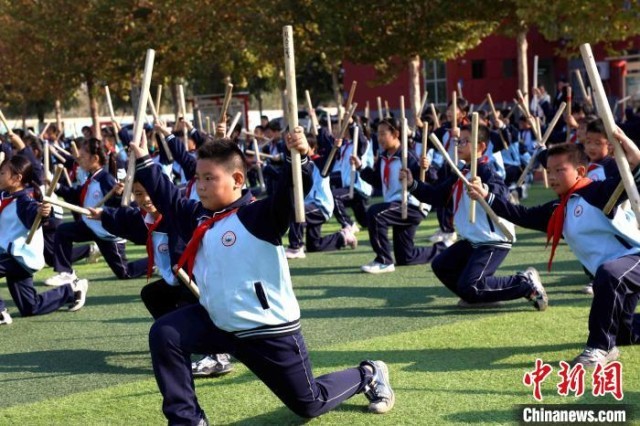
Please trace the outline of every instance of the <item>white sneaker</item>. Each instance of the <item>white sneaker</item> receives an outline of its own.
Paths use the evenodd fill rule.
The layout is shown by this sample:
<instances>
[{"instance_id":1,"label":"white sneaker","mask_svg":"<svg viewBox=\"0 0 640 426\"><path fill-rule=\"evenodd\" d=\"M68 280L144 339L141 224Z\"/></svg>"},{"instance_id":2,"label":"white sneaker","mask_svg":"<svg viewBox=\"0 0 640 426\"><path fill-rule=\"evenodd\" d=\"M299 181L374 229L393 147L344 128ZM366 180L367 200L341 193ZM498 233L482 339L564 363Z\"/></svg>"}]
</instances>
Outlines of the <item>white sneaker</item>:
<instances>
[{"instance_id":1,"label":"white sneaker","mask_svg":"<svg viewBox=\"0 0 640 426\"><path fill-rule=\"evenodd\" d=\"M13 321L10 315L7 310L7 309L2 310L4 311L0 311L0 325L8 325L12 323Z\"/></svg>"},{"instance_id":2,"label":"white sneaker","mask_svg":"<svg viewBox=\"0 0 640 426\"><path fill-rule=\"evenodd\" d=\"M593 295L593 282L591 282L589 283L583 287L582 292L582 293L590 295Z\"/></svg>"},{"instance_id":3,"label":"white sneaker","mask_svg":"<svg viewBox=\"0 0 640 426\"><path fill-rule=\"evenodd\" d=\"M444 238L444 234L442 230L438 229L433 235L429 237L429 240L434 243L441 242L442 242Z\"/></svg>"},{"instance_id":4,"label":"white sneaker","mask_svg":"<svg viewBox=\"0 0 640 426\"><path fill-rule=\"evenodd\" d=\"M442 233L443 238L441 241L446 245L444 246L449 247L454 244L457 240L457 235L456 231L451 233Z\"/></svg>"},{"instance_id":5,"label":"white sneaker","mask_svg":"<svg viewBox=\"0 0 640 426\"><path fill-rule=\"evenodd\" d=\"M611 350L607 351L602 349L593 348L587 346L582 353L575 358L571 363L571 365L582 364L585 368L594 366L597 364L605 365L618 359L620 355L618 348L614 346Z\"/></svg>"},{"instance_id":6,"label":"white sneaker","mask_svg":"<svg viewBox=\"0 0 640 426\"><path fill-rule=\"evenodd\" d=\"M91 264L97 263L102 255L96 243L94 242L90 244L89 249L89 254L87 258L86 259L86 263Z\"/></svg>"},{"instance_id":7,"label":"white sneaker","mask_svg":"<svg viewBox=\"0 0 640 426\"><path fill-rule=\"evenodd\" d=\"M71 312L77 311L83 307L86 301L86 296L88 289L88 281L85 279L79 279L70 284L74 292L75 297L75 301L70 305L69 310Z\"/></svg>"},{"instance_id":8,"label":"white sneaker","mask_svg":"<svg viewBox=\"0 0 640 426\"><path fill-rule=\"evenodd\" d=\"M357 248L358 241L357 238L349 228L343 228L340 232L344 240L345 246L350 248L353 249Z\"/></svg>"},{"instance_id":9,"label":"white sneaker","mask_svg":"<svg viewBox=\"0 0 640 426\"><path fill-rule=\"evenodd\" d=\"M366 273L377 274L395 272L395 267L393 263L388 265L377 262L374 260L368 264L361 266L361 270Z\"/></svg>"},{"instance_id":10,"label":"white sneaker","mask_svg":"<svg viewBox=\"0 0 640 426\"><path fill-rule=\"evenodd\" d=\"M67 284L72 284L78 278L73 270L71 273L67 272L62 272L55 276L51 277L44 281L44 284L48 286L58 287Z\"/></svg>"},{"instance_id":11,"label":"white sneaker","mask_svg":"<svg viewBox=\"0 0 640 426\"><path fill-rule=\"evenodd\" d=\"M306 258L306 255L304 251L303 247L297 248L299 249L288 248L285 250L285 254L287 259L299 259Z\"/></svg>"}]
</instances>

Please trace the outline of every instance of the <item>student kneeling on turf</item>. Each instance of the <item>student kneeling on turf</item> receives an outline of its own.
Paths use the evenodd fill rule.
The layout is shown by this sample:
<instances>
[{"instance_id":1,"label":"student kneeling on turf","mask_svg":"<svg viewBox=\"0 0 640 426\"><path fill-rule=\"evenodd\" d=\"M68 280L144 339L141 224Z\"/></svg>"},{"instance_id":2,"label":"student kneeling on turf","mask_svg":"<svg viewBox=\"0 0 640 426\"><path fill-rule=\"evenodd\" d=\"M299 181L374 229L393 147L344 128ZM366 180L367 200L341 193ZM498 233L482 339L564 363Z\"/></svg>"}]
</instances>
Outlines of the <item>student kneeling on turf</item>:
<instances>
[{"instance_id":1,"label":"student kneeling on turf","mask_svg":"<svg viewBox=\"0 0 640 426\"><path fill-rule=\"evenodd\" d=\"M461 239L436 256L431 263L435 275L453 292L461 298L460 307L484 307L493 305L499 301L528 298L539 311L547 308L547 297L536 270L531 268L512 276L497 277L493 275L509 252L512 243L480 207L476 205L476 216L475 225L469 222L470 199L461 181L454 174L437 185L426 184L413 179L412 175L404 169L401 173L401 179L407 177L410 193L419 200L437 206L444 206L452 196L454 204L454 225ZM478 132L478 159L477 173L487 185L487 191L495 198L506 199L510 193L504 182L493 170L484 156L490 131L486 126L480 126ZM458 157L468 165L471 159L470 126L462 126L460 139L456 141ZM515 237L514 224L502 221L502 222ZM466 167L463 171L469 177L469 171ZM433 251L438 249L435 245Z\"/></svg>"},{"instance_id":2,"label":"student kneeling on turf","mask_svg":"<svg viewBox=\"0 0 640 426\"><path fill-rule=\"evenodd\" d=\"M635 216L618 207L625 197L621 197L617 206L607 215L602 210L620 181L620 177L612 177L602 181L592 181L585 177L588 161L583 151L576 144L562 144L549 148L547 156L547 168L550 186L561 198L536 207L528 207L512 205L503 199L489 195L479 180L475 181L471 194L474 198L487 197L497 214L521 226L547 232L548 240L552 242L549 270L559 238L563 237L580 262L594 276L593 289L594 295L589 318L589 335L585 350L572 362L590 366L598 363L605 364L620 357L617 345L626 345L640 342L640 327L634 323L634 314L640 293L640 235ZM636 182L640 183L640 150L619 128L614 134L625 152Z\"/></svg>"},{"instance_id":3,"label":"student kneeling on turf","mask_svg":"<svg viewBox=\"0 0 640 426\"><path fill-rule=\"evenodd\" d=\"M190 354L229 352L249 368L293 411L302 417L316 417L330 410L357 393L363 392L370 399L369 410L378 413L388 412L394 405L394 395L389 382L387 365L381 361L364 361L357 367L314 378L300 324L300 310L293 291L290 274L281 238L288 226L292 209L292 180L289 159L283 167L283 172L271 197L254 202L251 193L242 194L246 174L244 157L238 146L229 140L207 141L198 151L195 183L201 202L185 199L148 156L146 145L131 144L137 159L136 177L143 185L160 212L172 215L183 238L190 240L179 262L196 278L200 291L200 304L185 307L164 316L156 321L150 331L150 348L154 373L163 398L163 411L170 424L207 424L206 417L196 398L190 363ZM301 126L287 138L287 149L297 149L303 157L303 180L306 190L310 185L310 170L307 155L309 148ZM247 263L246 253L252 253L252 259Z\"/></svg>"}]
</instances>

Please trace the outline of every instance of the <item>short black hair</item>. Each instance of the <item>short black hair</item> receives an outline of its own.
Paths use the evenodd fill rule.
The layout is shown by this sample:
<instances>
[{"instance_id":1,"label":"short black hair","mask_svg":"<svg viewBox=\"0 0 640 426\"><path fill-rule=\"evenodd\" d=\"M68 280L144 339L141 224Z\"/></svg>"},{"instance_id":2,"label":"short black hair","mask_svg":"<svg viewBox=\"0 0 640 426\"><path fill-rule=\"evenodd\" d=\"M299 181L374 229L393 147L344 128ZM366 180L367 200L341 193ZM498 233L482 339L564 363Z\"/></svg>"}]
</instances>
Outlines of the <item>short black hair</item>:
<instances>
[{"instance_id":1,"label":"short black hair","mask_svg":"<svg viewBox=\"0 0 640 426\"><path fill-rule=\"evenodd\" d=\"M482 142L488 145L488 144L490 140L490 132L488 127L484 125L479 125L478 128L478 142ZM460 127L460 131L465 130L471 133L472 132L471 125L465 125Z\"/></svg>"},{"instance_id":2,"label":"short black hair","mask_svg":"<svg viewBox=\"0 0 640 426\"><path fill-rule=\"evenodd\" d=\"M606 135L606 133L603 121L600 117L595 120L587 122L586 132L589 133L596 133L604 135Z\"/></svg>"},{"instance_id":3,"label":"short black hair","mask_svg":"<svg viewBox=\"0 0 640 426\"><path fill-rule=\"evenodd\" d=\"M562 143L553 146L547 150L547 162L549 157L555 156L566 155L568 160L575 167L583 166L587 167L589 160L586 154L582 148L578 144L572 143Z\"/></svg>"},{"instance_id":4,"label":"short black hair","mask_svg":"<svg viewBox=\"0 0 640 426\"><path fill-rule=\"evenodd\" d=\"M210 160L225 167L228 172L232 173L239 168L246 177L246 165L244 153L243 153L235 142L226 138L220 139L209 139L198 148L197 153L197 158L200 160Z\"/></svg>"}]
</instances>

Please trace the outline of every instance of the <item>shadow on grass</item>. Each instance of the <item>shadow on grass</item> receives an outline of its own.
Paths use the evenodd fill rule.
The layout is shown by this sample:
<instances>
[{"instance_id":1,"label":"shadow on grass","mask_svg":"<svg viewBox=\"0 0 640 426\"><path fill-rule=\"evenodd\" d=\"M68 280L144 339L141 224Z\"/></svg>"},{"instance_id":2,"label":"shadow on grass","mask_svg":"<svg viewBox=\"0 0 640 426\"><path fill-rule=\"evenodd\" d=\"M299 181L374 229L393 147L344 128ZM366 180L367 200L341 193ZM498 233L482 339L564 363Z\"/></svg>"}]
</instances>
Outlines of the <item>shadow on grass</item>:
<instances>
[{"instance_id":1,"label":"shadow on grass","mask_svg":"<svg viewBox=\"0 0 640 426\"><path fill-rule=\"evenodd\" d=\"M60 376L64 375L87 374L99 373L104 374L150 374L150 368L127 367L120 365L112 365L108 362L108 358L120 358L124 356L132 356L149 357L148 351L120 352L112 352L83 349L75 350L57 350L4 354L0 355L0 373L35 373ZM7 379L0 382L9 382L24 379L20 378Z\"/></svg>"},{"instance_id":2,"label":"shadow on grass","mask_svg":"<svg viewBox=\"0 0 640 426\"><path fill-rule=\"evenodd\" d=\"M322 291L322 295L307 295L303 294L297 295L297 299L302 300L317 300L339 298L356 298L379 299L386 300L386 306L398 307L414 305L427 302L437 297L440 298L449 297L453 294L443 286L433 287L389 287L385 286L375 287L333 286L305 286L300 289L300 293L307 291Z\"/></svg>"}]
</instances>

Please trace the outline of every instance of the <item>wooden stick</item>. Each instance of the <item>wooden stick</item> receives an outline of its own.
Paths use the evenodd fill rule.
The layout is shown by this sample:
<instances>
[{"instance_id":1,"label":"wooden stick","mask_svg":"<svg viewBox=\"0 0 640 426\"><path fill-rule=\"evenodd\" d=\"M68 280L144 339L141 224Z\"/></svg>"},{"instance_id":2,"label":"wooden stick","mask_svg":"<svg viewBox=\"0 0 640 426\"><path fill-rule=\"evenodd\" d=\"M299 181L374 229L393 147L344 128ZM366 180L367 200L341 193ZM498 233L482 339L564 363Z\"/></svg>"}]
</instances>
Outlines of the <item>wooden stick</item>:
<instances>
[{"instance_id":1,"label":"wooden stick","mask_svg":"<svg viewBox=\"0 0 640 426\"><path fill-rule=\"evenodd\" d=\"M458 128L457 111L457 92L453 90L452 95L452 122L451 126L452 130L452 136ZM454 145L453 152L454 156L453 160L457 168L458 160L457 148ZM460 84L458 82L458 89L461 90Z\"/></svg>"},{"instance_id":2,"label":"wooden stick","mask_svg":"<svg viewBox=\"0 0 640 426\"><path fill-rule=\"evenodd\" d=\"M431 103L430 106L431 113L434 121L434 125L436 129L441 128L439 119L434 103Z\"/></svg>"},{"instance_id":3,"label":"wooden stick","mask_svg":"<svg viewBox=\"0 0 640 426\"><path fill-rule=\"evenodd\" d=\"M479 111L483 110L484 107L487 102L487 98L485 97L475 110L475 111Z\"/></svg>"},{"instance_id":4,"label":"wooden stick","mask_svg":"<svg viewBox=\"0 0 640 426\"><path fill-rule=\"evenodd\" d=\"M355 92L357 85L357 81L353 80L348 97L347 102L345 106L345 110L348 111L351 107L355 93Z\"/></svg>"},{"instance_id":5,"label":"wooden stick","mask_svg":"<svg viewBox=\"0 0 640 426\"><path fill-rule=\"evenodd\" d=\"M259 157L264 158L271 159L275 158L273 155L265 153L258 151L258 153ZM246 151L245 149L245 153L249 155L256 155L256 151L247 149Z\"/></svg>"},{"instance_id":6,"label":"wooden stick","mask_svg":"<svg viewBox=\"0 0 640 426\"><path fill-rule=\"evenodd\" d=\"M5 153L4 151L0 151L0 165L4 162L5 158Z\"/></svg>"},{"instance_id":7,"label":"wooden stick","mask_svg":"<svg viewBox=\"0 0 640 426\"><path fill-rule=\"evenodd\" d=\"M366 101L365 107L364 111L365 125L368 125L370 117L370 108L369 101Z\"/></svg>"},{"instance_id":8,"label":"wooden stick","mask_svg":"<svg viewBox=\"0 0 640 426\"><path fill-rule=\"evenodd\" d=\"M429 91L425 90L422 97L420 109L416 116L418 118L421 116L425 109L428 98L428 92Z\"/></svg>"},{"instance_id":9,"label":"wooden stick","mask_svg":"<svg viewBox=\"0 0 640 426\"><path fill-rule=\"evenodd\" d=\"M66 202L61 200L52 198L46 195L43 196L43 201L66 209L71 211L77 213L84 215L92 215L89 209L85 208L72 204Z\"/></svg>"},{"instance_id":10,"label":"wooden stick","mask_svg":"<svg viewBox=\"0 0 640 426\"><path fill-rule=\"evenodd\" d=\"M54 144L51 144L51 148L52 146L57 152L61 153L70 157L74 157L70 152L59 146ZM66 162L66 159L65 160Z\"/></svg>"},{"instance_id":11,"label":"wooden stick","mask_svg":"<svg viewBox=\"0 0 640 426\"><path fill-rule=\"evenodd\" d=\"M149 89L152 75L155 53L154 49L148 49L146 53L145 63L142 81L141 92L134 124L133 137L131 143L136 144L140 144L142 137L144 121L148 100ZM122 206L125 207L129 205L131 199L132 189L136 165L135 162L135 156L132 149L128 158L127 173L125 179L125 185L122 198Z\"/></svg>"},{"instance_id":12,"label":"wooden stick","mask_svg":"<svg viewBox=\"0 0 640 426\"><path fill-rule=\"evenodd\" d=\"M70 145L72 156L76 159L80 158L79 157L79 152L76 144L75 141L72 141Z\"/></svg>"},{"instance_id":13,"label":"wooden stick","mask_svg":"<svg viewBox=\"0 0 640 426\"><path fill-rule=\"evenodd\" d=\"M222 123L226 122L226 115L231 101L233 89L233 84L229 83L228 83L225 88L225 95L223 100L223 104L221 110L219 118L218 123Z\"/></svg>"},{"instance_id":14,"label":"wooden stick","mask_svg":"<svg viewBox=\"0 0 640 426\"><path fill-rule=\"evenodd\" d=\"M173 162L174 160L170 149L163 134L159 132L160 140L160 144L166 155L169 162ZM150 109L155 123L159 123L159 116L157 110L150 93L148 95L148 105Z\"/></svg>"},{"instance_id":15,"label":"wooden stick","mask_svg":"<svg viewBox=\"0 0 640 426\"><path fill-rule=\"evenodd\" d=\"M464 98L462 89L462 85L461 81L458 81L457 84L457 93L460 98Z\"/></svg>"},{"instance_id":16,"label":"wooden stick","mask_svg":"<svg viewBox=\"0 0 640 426\"><path fill-rule=\"evenodd\" d=\"M357 106L357 103L353 103L349 111L345 112L345 119L339 133L335 139L344 139L346 133L348 129L349 119L353 114ZM334 144L328 156L322 171L322 176L325 177L328 175L330 166L336 153L339 148Z\"/></svg>"},{"instance_id":17,"label":"wooden stick","mask_svg":"<svg viewBox=\"0 0 640 426\"><path fill-rule=\"evenodd\" d=\"M566 107L567 118L571 116L572 114L571 109L572 111L572 90L571 86L568 86L567 89L567 109ZM568 120L565 120L566 124L566 143L570 142L571 138L571 128L568 123Z\"/></svg>"},{"instance_id":18,"label":"wooden stick","mask_svg":"<svg viewBox=\"0 0 640 426\"><path fill-rule=\"evenodd\" d=\"M424 122L424 126L422 130L421 156L420 160L422 165L422 157L426 157L427 153L428 137L428 123ZM424 183L426 180L426 173L427 169L422 167L421 164L420 171L420 180Z\"/></svg>"},{"instance_id":19,"label":"wooden stick","mask_svg":"<svg viewBox=\"0 0 640 426\"><path fill-rule=\"evenodd\" d=\"M157 86L156 97L156 103L155 107L156 113L158 116L160 115L161 107L162 88L163 88L162 84L160 84Z\"/></svg>"},{"instance_id":20,"label":"wooden stick","mask_svg":"<svg viewBox=\"0 0 640 426\"><path fill-rule=\"evenodd\" d=\"M584 61L591 85L594 90L595 103L605 128L609 142L614 148L614 153L616 161L625 189L638 222L640 225L640 196L623 149L620 144L614 136L614 131L616 127L609 104L607 100L603 85L592 52L591 47L588 43L580 46L580 50Z\"/></svg>"},{"instance_id":21,"label":"wooden stick","mask_svg":"<svg viewBox=\"0 0 640 426\"><path fill-rule=\"evenodd\" d=\"M107 102L108 110L110 118L112 122L116 123L116 119L111 97L110 95L110 91L108 85L104 86L106 100Z\"/></svg>"},{"instance_id":22,"label":"wooden stick","mask_svg":"<svg viewBox=\"0 0 640 426\"><path fill-rule=\"evenodd\" d=\"M181 83L178 87L179 103L180 112L183 118L183 129L182 127L183 135L183 143L186 151L190 150L189 149L188 144L188 131L186 125L187 118L186 117L186 105L184 91L184 87Z\"/></svg>"},{"instance_id":23,"label":"wooden stick","mask_svg":"<svg viewBox=\"0 0 640 426\"><path fill-rule=\"evenodd\" d=\"M469 182L459 169L455 165L449 156L442 144L434 133L429 136L429 138L436 147L439 150L450 167L467 188L471 185ZM514 241L514 236L502 222L500 218L496 214L485 200L481 198L478 202L485 211L491 220L500 228L503 233L510 241Z\"/></svg>"},{"instance_id":24,"label":"wooden stick","mask_svg":"<svg viewBox=\"0 0 640 426\"><path fill-rule=\"evenodd\" d=\"M478 139L479 117L477 112L473 112L472 115L471 140L471 152L470 165L471 181L477 176L478 148ZM469 215L469 219L470 223L474 224L476 217L476 205L475 200L471 200L470 205Z\"/></svg>"},{"instance_id":25,"label":"wooden stick","mask_svg":"<svg viewBox=\"0 0 640 426\"><path fill-rule=\"evenodd\" d=\"M377 100L378 116L378 120L380 121L384 118L383 114L381 97L379 96L378 95Z\"/></svg>"},{"instance_id":26,"label":"wooden stick","mask_svg":"<svg viewBox=\"0 0 640 426\"><path fill-rule=\"evenodd\" d=\"M283 27L283 40L287 99L288 121L290 132L293 132L298 125L298 117L297 92L295 76L295 58L292 26L288 25ZM301 156L299 151L293 149L291 152L291 163L293 186L295 217L296 223L301 223L305 222L305 210L301 166Z\"/></svg>"},{"instance_id":27,"label":"wooden stick","mask_svg":"<svg viewBox=\"0 0 640 426\"><path fill-rule=\"evenodd\" d=\"M567 106L567 102L562 102L559 106L557 111L552 120L547 128L545 133L541 141L541 145L546 145L546 141L547 142L564 111Z\"/></svg>"},{"instance_id":28,"label":"wooden stick","mask_svg":"<svg viewBox=\"0 0 640 426\"><path fill-rule=\"evenodd\" d=\"M585 85L582 77L581 70L577 69L575 70L574 70L581 93L584 100L589 104L591 104Z\"/></svg>"},{"instance_id":29,"label":"wooden stick","mask_svg":"<svg viewBox=\"0 0 640 426\"><path fill-rule=\"evenodd\" d=\"M356 178L356 169L354 163L351 166L350 176L349 195L350 200L354 198L354 186ZM353 148L353 153L352 155L357 157L358 155L359 131L359 127L354 125Z\"/></svg>"},{"instance_id":30,"label":"wooden stick","mask_svg":"<svg viewBox=\"0 0 640 426\"><path fill-rule=\"evenodd\" d=\"M311 121L311 132L314 136L318 136L318 126L319 126L317 117L315 113L315 110L312 103L310 93L308 90L305 90L305 94L307 105L307 106Z\"/></svg>"},{"instance_id":31,"label":"wooden stick","mask_svg":"<svg viewBox=\"0 0 640 426\"><path fill-rule=\"evenodd\" d=\"M605 215L609 215L617 203L619 198L621 197L625 190L624 186L624 182L621 180L616 188L605 206L604 205L603 211Z\"/></svg>"},{"instance_id":32,"label":"wooden stick","mask_svg":"<svg viewBox=\"0 0 640 426\"><path fill-rule=\"evenodd\" d=\"M191 291L193 295L199 298L200 296L199 288L195 284L189 277L187 273L181 268L178 269L176 264L176 267L174 267L174 271L181 282Z\"/></svg>"},{"instance_id":33,"label":"wooden stick","mask_svg":"<svg viewBox=\"0 0 640 426\"><path fill-rule=\"evenodd\" d=\"M535 105L535 111L533 112L537 112L539 106L538 103L538 96L535 94L537 90L538 86L538 68L539 59L538 55L534 55L533 68L533 89L537 89L536 90L532 90L534 105Z\"/></svg>"},{"instance_id":34,"label":"wooden stick","mask_svg":"<svg viewBox=\"0 0 640 426\"><path fill-rule=\"evenodd\" d=\"M208 116L205 117L206 125L206 130L207 134L211 134L211 118Z\"/></svg>"},{"instance_id":35,"label":"wooden stick","mask_svg":"<svg viewBox=\"0 0 640 426\"><path fill-rule=\"evenodd\" d=\"M391 115L389 105L389 104L387 100L385 100L384 103L385 104L386 116L384 117L389 118L391 117Z\"/></svg>"},{"instance_id":36,"label":"wooden stick","mask_svg":"<svg viewBox=\"0 0 640 426\"><path fill-rule=\"evenodd\" d=\"M488 101L490 108L490 112L493 116L496 121L498 118L497 112L490 93L487 93L486 100Z\"/></svg>"},{"instance_id":37,"label":"wooden stick","mask_svg":"<svg viewBox=\"0 0 640 426\"><path fill-rule=\"evenodd\" d=\"M45 181L48 177L50 172L50 148L49 143L48 141L44 141L43 146L43 161L44 175ZM45 191L46 189L46 184L45 186Z\"/></svg>"},{"instance_id":38,"label":"wooden stick","mask_svg":"<svg viewBox=\"0 0 640 426\"><path fill-rule=\"evenodd\" d=\"M64 167L61 165L57 165L51 183L46 190L45 194L49 197L53 195L56 186L62 174ZM41 223L43 218L42 214L37 213L36 217L33 223L26 240L26 244L30 244Z\"/></svg>"},{"instance_id":39,"label":"wooden stick","mask_svg":"<svg viewBox=\"0 0 640 426\"><path fill-rule=\"evenodd\" d=\"M110 199L116 194L117 186L114 186L108 193L104 195L104 197L100 200L98 202L93 208L97 208L101 207Z\"/></svg>"},{"instance_id":40,"label":"wooden stick","mask_svg":"<svg viewBox=\"0 0 640 426\"><path fill-rule=\"evenodd\" d=\"M406 117L401 117L402 126L403 126L402 132L401 147L402 153L401 158L402 164L402 168L406 170L407 169L408 153L408 123ZM404 221L408 216L408 187L407 180L406 178L402 180L401 207L401 217ZM403 111L404 109L404 100L402 95L401 97L401 105Z\"/></svg>"},{"instance_id":41,"label":"wooden stick","mask_svg":"<svg viewBox=\"0 0 640 426\"><path fill-rule=\"evenodd\" d=\"M50 154L54 156L60 163L66 163L66 158L60 154L57 150L57 147L53 144L46 142L46 146L49 148Z\"/></svg>"},{"instance_id":42,"label":"wooden stick","mask_svg":"<svg viewBox=\"0 0 640 426\"><path fill-rule=\"evenodd\" d=\"M232 120L231 124L227 130L226 138L231 138L231 136L233 132L241 117L242 114L239 110L234 116L233 120Z\"/></svg>"},{"instance_id":43,"label":"wooden stick","mask_svg":"<svg viewBox=\"0 0 640 426\"><path fill-rule=\"evenodd\" d=\"M71 187L72 185L72 183L68 172L66 168L63 168L63 175L68 186Z\"/></svg>"},{"instance_id":44,"label":"wooden stick","mask_svg":"<svg viewBox=\"0 0 640 426\"><path fill-rule=\"evenodd\" d=\"M263 191L265 188L264 178L262 169L261 164L262 166L262 162L260 159L260 155L256 156L256 163L258 171L258 175L260 186L260 187ZM259 153L259 148L257 139L254 136L253 140L253 144L254 154L254 156L256 152Z\"/></svg>"},{"instance_id":45,"label":"wooden stick","mask_svg":"<svg viewBox=\"0 0 640 426\"><path fill-rule=\"evenodd\" d=\"M5 128L7 134L11 135L13 134L12 130L9 126L1 110L0 111L0 120Z\"/></svg>"}]
</instances>

